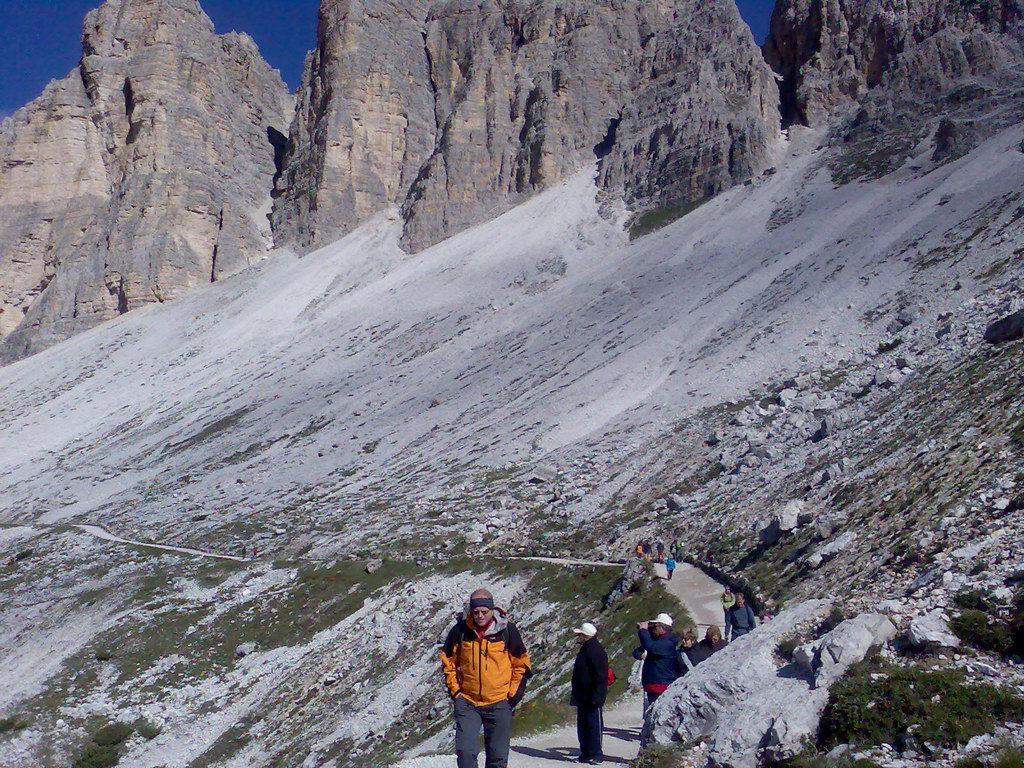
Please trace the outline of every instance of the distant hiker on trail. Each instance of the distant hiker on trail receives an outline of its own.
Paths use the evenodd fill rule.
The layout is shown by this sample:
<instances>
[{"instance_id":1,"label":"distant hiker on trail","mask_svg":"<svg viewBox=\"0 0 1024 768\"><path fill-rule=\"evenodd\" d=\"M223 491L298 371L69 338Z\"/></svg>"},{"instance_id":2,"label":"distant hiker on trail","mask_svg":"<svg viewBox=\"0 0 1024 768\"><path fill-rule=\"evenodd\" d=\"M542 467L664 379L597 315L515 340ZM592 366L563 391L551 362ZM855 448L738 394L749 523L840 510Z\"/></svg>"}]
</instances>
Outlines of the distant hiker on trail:
<instances>
[{"instance_id":1,"label":"distant hiker on trail","mask_svg":"<svg viewBox=\"0 0 1024 768\"><path fill-rule=\"evenodd\" d=\"M241 546L241 559L243 560L247 559L248 555L248 547L244 542Z\"/></svg>"},{"instance_id":2,"label":"distant hiker on trail","mask_svg":"<svg viewBox=\"0 0 1024 768\"><path fill-rule=\"evenodd\" d=\"M609 681L609 669L607 653L598 640L596 627L588 622L573 630L581 646L574 662L571 681L571 704L577 709L577 732L580 748L579 763L598 765L603 762L602 734L603 730L603 707L606 699Z\"/></svg>"},{"instance_id":3,"label":"distant hiker on trail","mask_svg":"<svg viewBox=\"0 0 1024 768\"><path fill-rule=\"evenodd\" d=\"M491 592L479 588L470 595L469 609L465 618L458 621L448 634L440 654L446 687L453 700L455 727L455 744L458 768L477 768L480 731L483 727L486 758L484 768L507 768L513 708L520 702L525 692L526 680L532 675L529 656L518 630L506 617L506 611L496 607Z\"/></svg>"},{"instance_id":4,"label":"distant hiker on trail","mask_svg":"<svg viewBox=\"0 0 1024 768\"><path fill-rule=\"evenodd\" d=\"M644 559L650 561L652 558L653 550L650 541L645 540L642 545Z\"/></svg>"},{"instance_id":5,"label":"distant hiker on trail","mask_svg":"<svg viewBox=\"0 0 1024 768\"><path fill-rule=\"evenodd\" d=\"M718 626L709 626L706 631L704 639L699 643L710 651L710 655L724 648L727 644L723 638L721 631Z\"/></svg>"},{"instance_id":6,"label":"distant hiker on trail","mask_svg":"<svg viewBox=\"0 0 1024 768\"><path fill-rule=\"evenodd\" d=\"M729 587L726 587L721 599L723 608L726 612L735 605L736 600Z\"/></svg>"},{"instance_id":7,"label":"distant hiker on trail","mask_svg":"<svg viewBox=\"0 0 1024 768\"><path fill-rule=\"evenodd\" d=\"M731 642L753 630L757 625L756 617L753 611L745 601L745 596L738 591L735 595L735 604L725 612L725 618L726 636Z\"/></svg>"},{"instance_id":8,"label":"distant hiker on trail","mask_svg":"<svg viewBox=\"0 0 1024 768\"><path fill-rule=\"evenodd\" d=\"M667 573L667 580L671 580L673 576L674 571L676 567L676 560L670 555L665 561L665 566Z\"/></svg>"},{"instance_id":9,"label":"distant hiker on trail","mask_svg":"<svg viewBox=\"0 0 1024 768\"><path fill-rule=\"evenodd\" d=\"M657 556L658 562L663 562L665 558L665 545L662 540L658 540L656 544L657 552Z\"/></svg>"},{"instance_id":10,"label":"distant hiker on trail","mask_svg":"<svg viewBox=\"0 0 1024 768\"><path fill-rule=\"evenodd\" d=\"M643 546L642 542L638 541L636 547L636 555L639 560L643 557Z\"/></svg>"},{"instance_id":11,"label":"distant hiker on trail","mask_svg":"<svg viewBox=\"0 0 1024 768\"><path fill-rule=\"evenodd\" d=\"M641 682L645 694L644 705L644 728L643 733L647 733L647 725L650 708L671 683L681 675L680 664L677 655L678 638L671 633L672 619L668 614L661 613L654 620L637 623L640 646L633 651L634 659L643 659ZM642 737L642 746L646 745Z\"/></svg>"},{"instance_id":12,"label":"distant hiker on trail","mask_svg":"<svg viewBox=\"0 0 1024 768\"><path fill-rule=\"evenodd\" d=\"M670 545L669 551L671 556L678 561L683 559L683 555L682 548L677 539L674 539Z\"/></svg>"},{"instance_id":13,"label":"distant hiker on trail","mask_svg":"<svg viewBox=\"0 0 1024 768\"><path fill-rule=\"evenodd\" d=\"M253 560L257 559L258 555L258 548L256 544L255 543L252 547L252 558Z\"/></svg>"}]
</instances>

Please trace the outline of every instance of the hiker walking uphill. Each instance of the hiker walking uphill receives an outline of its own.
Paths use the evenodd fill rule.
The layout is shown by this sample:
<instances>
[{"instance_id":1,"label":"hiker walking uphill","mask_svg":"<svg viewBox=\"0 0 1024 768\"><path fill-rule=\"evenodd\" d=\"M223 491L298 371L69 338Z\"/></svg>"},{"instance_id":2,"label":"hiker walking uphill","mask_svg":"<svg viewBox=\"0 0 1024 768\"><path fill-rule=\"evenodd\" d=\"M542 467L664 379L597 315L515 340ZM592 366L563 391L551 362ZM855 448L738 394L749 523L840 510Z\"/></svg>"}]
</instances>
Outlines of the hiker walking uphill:
<instances>
[{"instance_id":1,"label":"hiker walking uphill","mask_svg":"<svg viewBox=\"0 0 1024 768\"><path fill-rule=\"evenodd\" d=\"M596 637L598 629L591 623L585 623L574 631L581 646L575 659L571 681L571 704L577 709L577 732L580 748L579 763L598 764L603 763L602 733L603 729L603 711L609 683L608 655Z\"/></svg>"},{"instance_id":2,"label":"hiker walking uphill","mask_svg":"<svg viewBox=\"0 0 1024 768\"><path fill-rule=\"evenodd\" d=\"M491 592L481 589L471 593L467 617L458 621L448 634L441 655L445 683L452 698L456 731L455 744L458 768L477 768L480 731L483 727L486 756L484 768L507 768L510 745L512 710L522 700L527 679L532 675L529 656L520 634L514 624L507 620L505 611L495 606Z\"/></svg>"},{"instance_id":3,"label":"hiker walking uphill","mask_svg":"<svg viewBox=\"0 0 1024 768\"><path fill-rule=\"evenodd\" d=\"M745 597L742 593L736 592L735 597L735 604L725 612L725 630L727 639L731 642L752 631L757 625L756 617L750 606L746 604Z\"/></svg>"},{"instance_id":4,"label":"hiker walking uphill","mask_svg":"<svg viewBox=\"0 0 1024 768\"><path fill-rule=\"evenodd\" d=\"M654 703L673 681L681 675L680 665L677 654L678 639L671 631L673 620L668 614L662 613L653 620L637 623L640 646L633 651L634 658L643 660L641 680L645 695L644 706L644 734L648 731L647 726L650 710Z\"/></svg>"}]
</instances>

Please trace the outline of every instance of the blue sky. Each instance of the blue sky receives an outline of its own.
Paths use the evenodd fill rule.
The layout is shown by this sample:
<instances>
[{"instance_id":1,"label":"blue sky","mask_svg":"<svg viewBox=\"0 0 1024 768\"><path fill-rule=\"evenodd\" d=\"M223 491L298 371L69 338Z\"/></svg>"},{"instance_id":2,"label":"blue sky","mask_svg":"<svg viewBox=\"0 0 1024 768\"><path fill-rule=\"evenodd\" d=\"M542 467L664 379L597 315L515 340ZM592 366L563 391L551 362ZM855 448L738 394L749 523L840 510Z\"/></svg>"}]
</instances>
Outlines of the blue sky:
<instances>
[{"instance_id":1,"label":"blue sky","mask_svg":"<svg viewBox=\"0 0 1024 768\"><path fill-rule=\"evenodd\" d=\"M101 0L3 0L4 35L0 35L0 61L4 61L4 72L0 79L0 120L36 97L50 79L63 77L75 66L81 51L80 41L83 17L87 11L100 4ZM248 32L257 42L265 58L280 71L293 90L298 84L305 52L313 47L319 0L201 0L202 6L213 20L219 32L239 30ZM759 42L763 40L774 0L737 0L740 11L751 25Z\"/></svg>"}]
</instances>

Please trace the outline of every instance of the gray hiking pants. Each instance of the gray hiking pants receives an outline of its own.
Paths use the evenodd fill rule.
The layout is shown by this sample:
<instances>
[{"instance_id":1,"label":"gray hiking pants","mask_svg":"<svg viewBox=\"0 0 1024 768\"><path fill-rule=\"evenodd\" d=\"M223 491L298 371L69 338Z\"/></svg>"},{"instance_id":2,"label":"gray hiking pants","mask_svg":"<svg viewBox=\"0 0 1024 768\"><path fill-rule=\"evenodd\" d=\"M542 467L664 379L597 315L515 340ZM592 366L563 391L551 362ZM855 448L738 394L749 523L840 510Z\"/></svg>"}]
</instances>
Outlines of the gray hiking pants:
<instances>
[{"instance_id":1,"label":"gray hiking pants","mask_svg":"<svg viewBox=\"0 0 1024 768\"><path fill-rule=\"evenodd\" d=\"M461 696L454 700L455 739L457 762L458 768L477 768L477 757L480 749L479 738L481 727L483 728L485 748L485 768L507 768L510 745L510 736L512 717L511 707L507 700L490 705L477 707Z\"/></svg>"}]
</instances>

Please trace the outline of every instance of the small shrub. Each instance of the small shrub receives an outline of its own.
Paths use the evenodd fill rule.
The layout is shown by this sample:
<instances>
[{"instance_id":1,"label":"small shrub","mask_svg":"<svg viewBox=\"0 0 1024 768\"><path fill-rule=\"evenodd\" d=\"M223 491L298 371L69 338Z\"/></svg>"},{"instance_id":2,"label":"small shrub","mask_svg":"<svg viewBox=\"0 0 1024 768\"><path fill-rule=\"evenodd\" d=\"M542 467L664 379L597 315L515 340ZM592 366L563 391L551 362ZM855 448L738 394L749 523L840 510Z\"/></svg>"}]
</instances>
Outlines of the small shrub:
<instances>
[{"instance_id":1,"label":"small shrub","mask_svg":"<svg viewBox=\"0 0 1024 768\"><path fill-rule=\"evenodd\" d=\"M73 762L71 768L111 768L116 765L120 757L123 743L134 734L134 727L128 723L116 722L102 727L95 733L92 739L82 750Z\"/></svg>"},{"instance_id":2,"label":"small shrub","mask_svg":"<svg viewBox=\"0 0 1024 768\"><path fill-rule=\"evenodd\" d=\"M116 722L103 727L97 731L92 740L100 746L118 746L128 739L133 734L134 730L132 725L120 722Z\"/></svg>"},{"instance_id":3,"label":"small shrub","mask_svg":"<svg viewBox=\"0 0 1024 768\"><path fill-rule=\"evenodd\" d=\"M113 652L109 649L105 648L101 648L96 650L94 656L97 662L105 662L110 661L113 657Z\"/></svg>"},{"instance_id":4,"label":"small shrub","mask_svg":"<svg viewBox=\"0 0 1024 768\"><path fill-rule=\"evenodd\" d=\"M134 730L141 736L148 741L154 739L162 733L161 729L153 723L141 717L134 725Z\"/></svg>"},{"instance_id":5,"label":"small shrub","mask_svg":"<svg viewBox=\"0 0 1024 768\"><path fill-rule=\"evenodd\" d=\"M1024 750L1014 747L1006 747L1001 751L994 764L993 768L1024 768Z\"/></svg>"},{"instance_id":6,"label":"small shrub","mask_svg":"<svg viewBox=\"0 0 1024 768\"><path fill-rule=\"evenodd\" d=\"M92 742L85 747L72 764L70 768L113 768L117 763L120 757L120 746L102 746Z\"/></svg>"},{"instance_id":7,"label":"small shrub","mask_svg":"<svg viewBox=\"0 0 1024 768\"><path fill-rule=\"evenodd\" d=\"M830 632L846 619L844 611L838 606L833 606L829 614L819 627L817 633L819 636Z\"/></svg>"},{"instance_id":8,"label":"small shrub","mask_svg":"<svg viewBox=\"0 0 1024 768\"><path fill-rule=\"evenodd\" d=\"M802 644L798 638L788 637L779 642L777 649L779 656L788 661L792 662L794 651Z\"/></svg>"},{"instance_id":9,"label":"small shrub","mask_svg":"<svg viewBox=\"0 0 1024 768\"><path fill-rule=\"evenodd\" d=\"M631 768L679 768L683 765L681 752L678 746L672 745L652 745L642 751L640 755L630 764Z\"/></svg>"},{"instance_id":10,"label":"small shrub","mask_svg":"<svg viewBox=\"0 0 1024 768\"><path fill-rule=\"evenodd\" d=\"M24 721L16 717L12 716L13 717L0 718L0 733L6 733L21 730L27 727L27 722Z\"/></svg>"},{"instance_id":11,"label":"small shrub","mask_svg":"<svg viewBox=\"0 0 1024 768\"><path fill-rule=\"evenodd\" d=\"M965 743L974 736L990 732L996 724L1024 717L1024 697L989 684L969 684L960 670L930 670L914 666L902 667L885 663L877 654L852 666L845 676L833 686L821 723L820 736L821 746L828 749L842 743L868 747L892 742L915 726L915 736L921 741L949 746Z\"/></svg>"},{"instance_id":12,"label":"small shrub","mask_svg":"<svg viewBox=\"0 0 1024 768\"><path fill-rule=\"evenodd\" d=\"M991 606L988 600L978 590L963 590L955 595L954 601L957 606L964 609L986 611L991 610Z\"/></svg>"},{"instance_id":13,"label":"small shrub","mask_svg":"<svg viewBox=\"0 0 1024 768\"><path fill-rule=\"evenodd\" d=\"M1011 652L1013 643L1009 626L1005 622L993 618L983 611L979 610L963 610L954 616L949 626L957 636L966 643L978 648L1000 654L1007 654Z\"/></svg>"}]
</instances>

